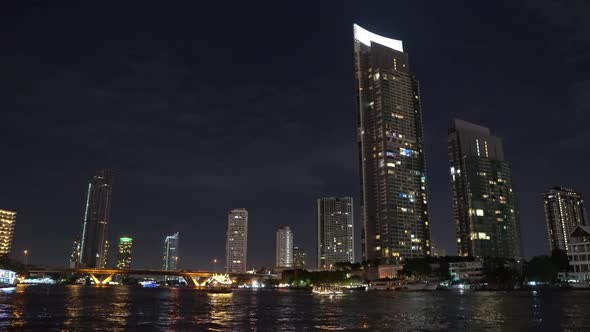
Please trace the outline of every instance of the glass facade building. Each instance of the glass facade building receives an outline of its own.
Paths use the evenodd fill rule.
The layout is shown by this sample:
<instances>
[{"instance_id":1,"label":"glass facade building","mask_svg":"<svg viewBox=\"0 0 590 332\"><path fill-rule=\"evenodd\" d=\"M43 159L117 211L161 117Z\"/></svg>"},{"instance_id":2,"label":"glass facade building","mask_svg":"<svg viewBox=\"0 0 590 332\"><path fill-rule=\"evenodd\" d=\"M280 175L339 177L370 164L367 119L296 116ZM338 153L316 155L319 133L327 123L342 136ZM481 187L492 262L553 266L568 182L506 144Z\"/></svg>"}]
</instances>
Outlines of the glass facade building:
<instances>
[{"instance_id":1,"label":"glass facade building","mask_svg":"<svg viewBox=\"0 0 590 332\"><path fill-rule=\"evenodd\" d=\"M568 241L570 236L577 226L587 226L588 222L586 210L584 204L583 194L572 189L561 187L554 187L543 194L545 218L550 249L550 252L555 249L569 251Z\"/></svg>"},{"instance_id":2,"label":"glass facade building","mask_svg":"<svg viewBox=\"0 0 590 332\"><path fill-rule=\"evenodd\" d=\"M178 232L174 234L166 237L164 242L163 251L162 266L162 270L169 271L176 271L178 268L178 258L179 238L179 234Z\"/></svg>"},{"instance_id":3,"label":"glass facade building","mask_svg":"<svg viewBox=\"0 0 590 332\"><path fill-rule=\"evenodd\" d=\"M318 268L325 269L332 269L336 263L345 262L354 262L354 245L353 216L353 199L350 197L326 197L317 200L317 232L318 236L317 249Z\"/></svg>"},{"instance_id":4,"label":"glass facade building","mask_svg":"<svg viewBox=\"0 0 590 332\"><path fill-rule=\"evenodd\" d=\"M490 135L490 129L457 119L454 122L454 127L449 130L448 141L448 152L450 167L453 215L456 226L457 247L459 256L521 258L521 251L520 228L516 197L513 188L511 165L504 158L503 146L500 138Z\"/></svg>"},{"instance_id":5,"label":"glass facade building","mask_svg":"<svg viewBox=\"0 0 590 332\"><path fill-rule=\"evenodd\" d=\"M430 254L430 222L428 202L421 101L419 82L411 73L408 55L403 50L402 41L379 36L354 24L354 37L355 79L357 95L357 138L359 150L359 163L361 174L360 184L361 190L360 212L362 224L361 243L363 260L378 260L385 263L397 263L406 258L422 257Z\"/></svg>"},{"instance_id":6,"label":"glass facade building","mask_svg":"<svg viewBox=\"0 0 590 332\"><path fill-rule=\"evenodd\" d=\"M103 170L90 181L87 192L85 209L80 248L80 266L85 267L102 268L106 267L108 255L108 239L107 234L110 217L112 190L112 173L108 170Z\"/></svg>"}]
</instances>

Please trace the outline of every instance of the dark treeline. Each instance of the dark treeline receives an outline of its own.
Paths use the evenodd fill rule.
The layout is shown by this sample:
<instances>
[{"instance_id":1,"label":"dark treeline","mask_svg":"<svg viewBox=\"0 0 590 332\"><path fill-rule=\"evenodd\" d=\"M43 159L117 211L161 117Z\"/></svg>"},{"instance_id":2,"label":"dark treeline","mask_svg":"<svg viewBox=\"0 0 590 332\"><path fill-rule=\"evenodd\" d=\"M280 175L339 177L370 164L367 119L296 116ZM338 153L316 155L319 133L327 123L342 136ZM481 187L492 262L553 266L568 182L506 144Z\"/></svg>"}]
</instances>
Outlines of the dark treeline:
<instances>
[{"instance_id":1,"label":"dark treeline","mask_svg":"<svg viewBox=\"0 0 590 332\"><path fill-rule=\"evenodd\" d=\"M555 282L559 272L566 272L570 271L569 261L565 252L560 250L554 250L550 256L537 256L528 261L509 258L500 258L490 257L484 258L483 269L485 276L484 281L498 288L508 289L523 285L528 281L533 281L546 283ZM368 271L380 265L378 261L357 263L336 263L334 271L309 271L300 269L283 271L281 282L301 286L308 286L313 284L332 283L351 283L370 280ZM430 257L411 259L406 260L403 265L403 269L397 274L400 279L414 279L435 278L441 280L450 280L449 267L450 263L473 260L474 258L454 256L445 256L443 257Z\"/></svg>"}]
</instances>

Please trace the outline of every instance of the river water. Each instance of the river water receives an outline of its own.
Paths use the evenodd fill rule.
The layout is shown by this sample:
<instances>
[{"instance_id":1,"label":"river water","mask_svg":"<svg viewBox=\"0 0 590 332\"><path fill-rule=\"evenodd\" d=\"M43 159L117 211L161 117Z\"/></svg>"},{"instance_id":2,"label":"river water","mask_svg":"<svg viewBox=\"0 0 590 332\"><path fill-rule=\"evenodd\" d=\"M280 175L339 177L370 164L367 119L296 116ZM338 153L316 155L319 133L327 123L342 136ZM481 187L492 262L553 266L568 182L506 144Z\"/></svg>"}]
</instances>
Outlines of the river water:
<instances>
[{"instance_id":1,"label":"river water","mask_svg":"<svg viewBox=\"0 0 590 332\"><path fill-rule=\"evenodd\" d=\"M0 330L97 330L114 331L131 329L136 330L193 331L206 330L255 331L348 330L382 331L397 330L442 330L465 331L494 330L590 330L590 291L558 291L478 292L468 291L394 292L370 292L358 291L330 297L313 294L307 291L287 290L237 290L231 294L211 294L190 289L168 288L145 288L126 286L99 287L83 286L19 286L14 292L0 292Z\"/></svg>"}]
</instances>

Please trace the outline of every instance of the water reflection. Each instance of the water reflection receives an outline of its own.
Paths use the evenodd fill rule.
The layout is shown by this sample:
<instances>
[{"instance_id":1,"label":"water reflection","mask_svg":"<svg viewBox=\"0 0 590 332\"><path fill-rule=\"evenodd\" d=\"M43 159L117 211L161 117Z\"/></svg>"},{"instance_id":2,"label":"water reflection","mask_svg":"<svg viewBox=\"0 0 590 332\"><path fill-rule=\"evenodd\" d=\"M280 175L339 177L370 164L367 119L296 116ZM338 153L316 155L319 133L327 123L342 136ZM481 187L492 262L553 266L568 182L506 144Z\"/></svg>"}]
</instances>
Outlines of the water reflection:
<instances>
[{"instance_id":1,"label":"water reflection","mask_svg":"<svg viewBox=\"0 0 590 332\"><path fill-rule=\"evenodd\" d=\"M20 287L12 294L0 294L0 330L62 330L66 331L85 330L173 330L190 331L208 329L216 331L242 331L246 330L269 331L311 330L315 329L334 330L462 330L469 331L492 330L583 330L590 326L590 316L586 313L590 304L590 298L585 291L499 292L390 292L360 292L331 297L319 296L303 291L240 290L230 294L210 294L190 289L149 289L121 286L109 287L71 286Z\"/></svg>"},{"instance_id":2,"label":"water reflection","mask_svg":"<svg viewBox=\"0 0 590 332\"><path fill-rule=\"evenodd\" d=\"M504 316L501 309L502 309L503 301L502 293L482 292L471 294L479 298L469 309L466 316L475 321L479 321L481 325L491 328L497 326L501 326L504 321Z\"/></svg>"},{"instance_id":3,"label":"water reflection","mask_svg":"<svg viewBox=\"0 0 590 332\"><path fill-rule=\"evenodd\" d=\"M65 308L65 314L66 318L64 324L66 328L74 328L76 319L79 317L79 313L81 309L80 296L80 291L83 286L79 285L72 285L66 287Z\"/></svg>"},{"instance_id":4,"label":"water reflection","mask_svg":"<svg viewBox=\"0 0 590 332\"><path fill-rule=\"evenodd\" d=\"M208 293L208 297L209 313L210 320L209 329L213 331L223 331L223 326L228 325L231 320L231 309L233 293Z\"/></svg>"},{"instance_id":5,"label":"water reflection","mask_svg":"<svg viewBox=\"0 0 590 332\"><path fill-rule=\"evenodd\" d=\"M112 287L112 302L110 307L110 311L106 317L106 321L112 324L114 331L120 331L124 330L127 324L131 309L130 306L130 294L131 288L126 286L119 287Z\"/></svg>"},{"instance_id":6,"label":"water reflection","mask_svg":"<svg viewBox=\"0 0 590 332\"><path fill-rule=\"evenodd\" d=\"M316 301L318 308L317 313L314 318L315 328L326 330L343 330L347 320L343 318L345 306L341 305L344 300L350 294L341 294L343 295L331 296L314 296L314 300Z\"/></svg>"},{"instance_id":7,"label":"water reflection","mask_svg":"<svg viewBox=\"0 0 590 332\"><path fill-rule=\"evenodd\" d=\"M26 305L26 297L21 295L26 292L27 286L22 285L18 285L15 292L4 294L9 297L8 306L9 322L10 320L9 326L12 328L21 328L26 324L26 320L24 316Z\"/></svg>"},{"instance_id":8,"label":"water reflection","mask_svg":"<svg viewBox=\"0 0 590 332\"><path fill-rule=\"evenodd\" d=\"M159 325L169 326L173 326L178 323L182 320L181 311L181 300L179 296L179 288L168 288L160 300L160 306L159 310L158 321Z\"/></svg>"}]
</instances>

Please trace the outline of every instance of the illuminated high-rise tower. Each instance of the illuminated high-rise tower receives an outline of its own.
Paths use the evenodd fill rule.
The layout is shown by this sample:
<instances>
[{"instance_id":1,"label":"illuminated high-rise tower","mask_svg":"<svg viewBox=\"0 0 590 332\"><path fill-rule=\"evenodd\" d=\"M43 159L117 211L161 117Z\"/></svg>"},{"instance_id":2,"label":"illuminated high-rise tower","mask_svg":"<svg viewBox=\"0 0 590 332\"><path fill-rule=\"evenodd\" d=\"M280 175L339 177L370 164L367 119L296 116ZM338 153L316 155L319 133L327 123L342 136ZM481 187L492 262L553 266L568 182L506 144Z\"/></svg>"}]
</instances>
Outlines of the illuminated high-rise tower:
<instances>
[{"instance_id":1,"label":"illuminated high-rise tower","mask_svg":"<svg viewBox=\"0 0 590 332\"><path fill-rule=\"evenodd\" d=\"M77 239L73 241L72 249L69 260L69 267L72 268L77 268L79 267L80 259L80 243L78 239Z\"/></svg>"},{"instance_id":2,"label":"illuminated high-rise tower","mask_svg":"<svg viewBox=\"0 0 590 332\"><path fill-rule=\"evenodd\" d=\"M6 255L10 254L12 243L16 218L16 212L5 210L0 210L0 255Z\"/></svg>"},{"instance_id":3,"label":"illuminated high-rise tower","mask_svg":"<svg viewBox=\"0 0 590 332\"><path fill-rule=\"evenodd\" d=\"M164 242L163 253L163 263L162 270L169 271L176 271L178 267L178 256L179 236L178 232L174 234L166 237Z\"/></svg>"},{"instance_id":4,"label":"illuminated high-rise tower","mask_svg":"<svg viewBox=\"0 0 590 332\"><path fill-rule=\"evenodd\" d=\"M406 258L421 257L430 254L430 221L428 203L421 102L419 83L410 71L408 55L403 50L402 41L383 37L368 31L355 24L354 29L355 77L357 95L357 134L359 150L359 163L361 174L361 210L362 230L361 235L363 260L376 260L394 263Z\"/></svg>"},{"instance_id":5,"label":"illuminated high-rise tower","mask_svg":"<svg viewBox=\"0 0 590 332\"><path fill-rule=\"evenodd\" d=\"M281 268L293 268L293 234L289 226L285 226L279 228L276 233L276 267Z\"/></svg>"},{"instance_id":6,"label":"illuminated high-rise tower","mask_svg":"<svg viewBox=\"0 0 590 332\"><path fill-rule=\"evenodd\" d=\"M558 249L568 251L568 244L570 236L578 225L588 226L588 219L583 198L583 194L572 189L561 187L554 187L543 194L545 216L547 228L550 250Z\"/></svg>"},{"instance_id":7,"label":"illuminated high-rise tower","mask_svg":"<svg viewBox=\"0 0 590 332\"><path fill-rule=\"evenodd\" d=\"M330 269L334 268L336 263L349 262L354 262L354 252L353 199L350 197L326 197L317 200L317 233L318 237L317 246L317 250L318 268L325 269Z\"/></svg>"},{"instance_id":8,"label":"illuminated high-rise tower","mask_svg":"<svg viewBox=\"0 0 590 332\"><path fill-rule=\"evenodd\" d=\"M108 242L107 233L110 216L112 189L112 173L108 170L102 170L89 182L87 191L86 202L80 247L80 266L101 268L106 266L108 251Z\"/></svg>"},{"instance_id":9,"label":"illuminated high-rise tower","mask_svg":"<svg viewBox=\"0 0 590 332\"><path fill-rule=\"evenodd\" d=\"M118 248L117 263L116 268L122 270L129 270L131 267L132 251L133 239L128 237L121 237L119 240Z\"/></svg>"},{"instance_id":10,"label":"illuminated high-rise tower","mask_svg":"<svg viewBox=\"0 0 590 332\"><path fill-rule=\"evenodd\" d=\"M228 217L228 224L226 236L226 272L245 272L247 268L247 253L248 231L248 210L241 208L243 209L234 209L229 212Z\"/></svg>"},{"instance_id":11,"label":"illuminated high-rise tower","mask_svg":"<svg viewBox=\"0 0 590 332\"><path fill-rule=\"evenodd\" d=\"M305 269L307 265L306 266L307 255L304 249L298 246L294 246L293 249L293 267L296 268L301 269Z\"/></svg>"},{"instance_id":12,"label":"illuminated high-rise tower","mask_svg":"<svg viewBox=\"0 0 590 332\"><path fill-rule=\"evenodd\" d=\"M462 256L483 257L489 256L496 257L517 258L522 257L521 253L520 230L516 197L513 188L511 167L510 163L504 160L503 146L500 138L490 135L490 130L484 127L456 119L453 127L449 131L448 141L453 209L456 228L458 254Z\"/></svg>"}]
</instances>

